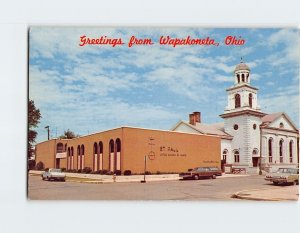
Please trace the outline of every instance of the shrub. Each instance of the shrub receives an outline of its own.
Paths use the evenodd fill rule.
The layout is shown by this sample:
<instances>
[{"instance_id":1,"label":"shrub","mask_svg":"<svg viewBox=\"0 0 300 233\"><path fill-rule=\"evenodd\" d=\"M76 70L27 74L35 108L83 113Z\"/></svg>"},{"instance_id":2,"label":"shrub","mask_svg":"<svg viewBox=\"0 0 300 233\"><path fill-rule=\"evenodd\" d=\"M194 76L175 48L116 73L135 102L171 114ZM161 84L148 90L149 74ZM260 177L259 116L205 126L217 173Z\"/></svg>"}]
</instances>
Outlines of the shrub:
<instances>
[{"instance_id":1,"label":"shrub","mask_svg":"<svg viewBox=\"0 0 300 233\"><path fill-rule=\"evenodd\" d=\"M192 171L194 169L188 169L188 172Z\"/></svg>"},{"instance_id":2,"label":"shrub","mask_svg":"<svg viewBox=\"0 0 300 233\"><path fill-rule=\"evenodd\" d=\"M145 174L147 175L151 175L151 172L150 171L146 171Z\"/></svg>"},{"instance_id":3,"label":"shrub","mask_svg":"<svg viewBox=\"0 0 300 233\"><path fill-rule=\"evenodd\" d=\"M66 168L61 168L61 171L64 172L66 171Z\"/></svg>"},{"instance_id":4,"label":"shrub","mask_svg":"<svg viewBox=\"0 0 300 233\"><path fill-rule=\"evenodd\" d=\"M79 169L75 172L80 173L83 171L80 169Z\"/></svg>"},{"instance_id":5,"label":"shrub","mask_svg":"<svg viewBox=\"0 0 300 233\"><path fill-rule=\"evenodd\" d=\"M120 176L121 174L121 170L116 170L114 174L117 176Z\"/></svg>"},{"instance_id":6,"label":"shrub","mask_svg":"<svg viewBox=\"0 0 300 233\"><path fill-rule=\"evenodd\" d=\"M89 167L85 167L82 169L82 173L84 173L88 174L92 172L92 169Z\"/></svg>"},{"instance_id":7,"label":"shrub","mask_svg":"<svg viewBox=\"0 0 300 233\"><path fill-rule=\"evenodd\" d=\"M48 172L49 170L49 168L45 168L44 171Z\"/></svg>"},{"instance_id":8,"label":"shrub","mask_svg":"<svg viewBox=\"0 0 300 233\"><path fill-rule=\"evenodd\" d=\"M106 175L108 172L109 171L105 169L101 171L100 170L100 174Z\"/></svg>"},{"instance_id":9,"label":"shrub","mask_svg":"<svg viewBox=\"0 0 300 233\"><path fill-rule=\"evenodd\" d=\"M159 171L157 171L156 174L158 174L158 175L162 173Z\"/></svg>"},{"instance_id":10,"label":"shrub","mask_svg":"<svg viewBox=\"0 0 300 233\"><path fill-rule=\"evenodd\" d=\"M36 165L36 170L43 170L44 168L44 163L40 161L40 163L39 161Z\"/></svg>"},{"instance_id":11,"label":"shrub","mask_svg":"<svg viewBox=\"0 0 300 233\"><path fill-rule=\"evenodd\" d=\"M124 172L124 176L130 176L131 174L131 170L125 170Z\"/></svg>"}]
</instances>

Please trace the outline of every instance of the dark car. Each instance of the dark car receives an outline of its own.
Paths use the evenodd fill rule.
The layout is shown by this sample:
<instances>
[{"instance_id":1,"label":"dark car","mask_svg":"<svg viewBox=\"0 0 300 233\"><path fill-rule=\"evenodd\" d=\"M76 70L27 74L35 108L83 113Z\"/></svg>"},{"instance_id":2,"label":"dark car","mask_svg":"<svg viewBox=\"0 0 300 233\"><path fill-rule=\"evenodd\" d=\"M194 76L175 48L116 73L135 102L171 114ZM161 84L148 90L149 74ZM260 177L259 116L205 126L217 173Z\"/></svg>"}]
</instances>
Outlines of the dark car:
<instances>
[{"instance_id":1,"label":"dark car","mask_svg":"<svg viewBox=\"0 0 300 233\"><path fill-rule=\"evenodd\" d=\"M197 167L185 173L180 173L179 176L184 179L192 179L197 180L201 178L209 178L216 179L216 176L220 176L222 173L218 168L204 167Z\"/></svg>"}]
</instances>

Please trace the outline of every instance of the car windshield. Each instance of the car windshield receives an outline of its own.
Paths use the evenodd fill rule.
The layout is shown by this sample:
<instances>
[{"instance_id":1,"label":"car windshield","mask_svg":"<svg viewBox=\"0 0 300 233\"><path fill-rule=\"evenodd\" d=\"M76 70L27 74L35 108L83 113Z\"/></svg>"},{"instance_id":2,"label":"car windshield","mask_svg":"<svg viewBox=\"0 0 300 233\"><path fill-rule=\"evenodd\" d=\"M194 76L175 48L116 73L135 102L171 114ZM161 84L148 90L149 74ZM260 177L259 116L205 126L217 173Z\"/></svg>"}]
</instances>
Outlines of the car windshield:
<instances>
[{"instance_id":1,"label":"car windshield","mask_svg":"<svg viewBox=\"0 0 300 233\"><path fill-rule=\"evenodd\" d=\"M296 170L291 168L279 168L277 172L278 173L295 173L296 175Z\"/></svg>"},{"instance_id":2,"label":"car windshield","mask_svg":"<svg viewBox=\"0 0 300 233\"><path fill-rule=\"evenodd\" d=\"M49 171L54 172L61 172L61 169L52 169Z\"/></svg>"}]
</instances>

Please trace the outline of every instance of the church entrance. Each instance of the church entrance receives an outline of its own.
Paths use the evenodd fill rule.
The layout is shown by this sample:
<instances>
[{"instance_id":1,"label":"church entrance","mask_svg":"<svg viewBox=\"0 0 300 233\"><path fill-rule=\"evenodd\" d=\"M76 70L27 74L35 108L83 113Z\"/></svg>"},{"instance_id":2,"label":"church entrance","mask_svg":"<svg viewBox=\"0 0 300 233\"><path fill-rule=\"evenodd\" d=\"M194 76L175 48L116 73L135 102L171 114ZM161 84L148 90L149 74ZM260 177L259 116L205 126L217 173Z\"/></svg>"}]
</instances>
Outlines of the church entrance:
<instances>
[{"instance_id":1,"label":"church entrance","mask_svg":"<svg viewBox=\"0 0 300 233\"><path fill-rule=\"evenodd\" d=\"M258 163L259 157L252 157L252 159L253 167L257 167L258 165Z\"/></svg>"}]
</instances>

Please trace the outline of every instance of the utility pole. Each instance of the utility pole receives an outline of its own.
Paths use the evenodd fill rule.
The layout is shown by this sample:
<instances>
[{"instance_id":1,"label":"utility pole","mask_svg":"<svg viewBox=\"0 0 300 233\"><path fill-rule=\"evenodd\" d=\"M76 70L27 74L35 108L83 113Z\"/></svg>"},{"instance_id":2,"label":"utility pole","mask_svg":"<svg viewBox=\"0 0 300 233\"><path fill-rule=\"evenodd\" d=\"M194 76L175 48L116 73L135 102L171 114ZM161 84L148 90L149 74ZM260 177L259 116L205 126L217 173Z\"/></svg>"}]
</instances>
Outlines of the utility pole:
<instances>
[{"instance_id":1,"label":"utility pole","mask_svg":"<svg viewBox=\"0 0 300 233\"><path fill-rule=\"evenodd\" d=\"M44 128L47 129L48 135L48 140L50 140L50 128L51 127L47 126Z\"/></svg>"}]
</instances>

